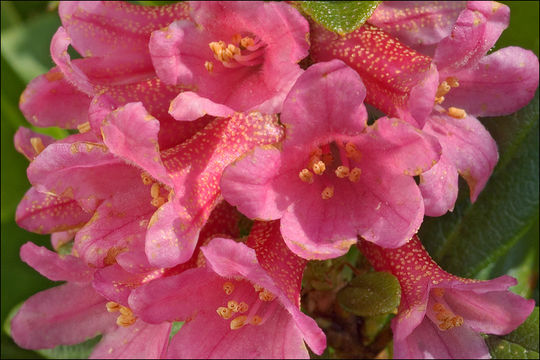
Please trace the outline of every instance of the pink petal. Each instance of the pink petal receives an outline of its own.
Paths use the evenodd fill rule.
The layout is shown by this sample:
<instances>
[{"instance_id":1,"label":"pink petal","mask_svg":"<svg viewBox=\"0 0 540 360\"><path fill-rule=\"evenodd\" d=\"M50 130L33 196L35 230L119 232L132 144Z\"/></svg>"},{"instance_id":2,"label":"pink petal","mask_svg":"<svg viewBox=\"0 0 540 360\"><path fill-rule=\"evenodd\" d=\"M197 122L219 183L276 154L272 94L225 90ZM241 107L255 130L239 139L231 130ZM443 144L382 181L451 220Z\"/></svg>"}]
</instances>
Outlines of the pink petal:
<instances>
[{"instance_id":1,"label":"pink petal","mask_svg":"<svg viewBox=\"0 0 540 360\"><path fill-rule=\"evenodd\" d=\"M176 120L185 121L191 121L202 117L208 114L217 117L231 117L235 112L227 106L216 103L206 98L200 96L193 92L182 92L171 102L170 113Z\"/></svg>"},{"instance_id":2,"label":"pink petal","mask_svg":"<svg viewBox=\"0 0 540 360\"><path fill-rule=\"evenodd\" d=\"M86 93L80 91L66 79L60 68L56 67L45 74L37 77L32 80L21 95L19 105L22 112L27 120L34 125L42 127L57 126L63 128L75 128L79 125L87 121L87 114L91 99ZM63 111L57 111L60 107Z\"/></svg>"},{"instance_id":3,"label":"pink petal","mask_svg":"<svg viewBox=\"0 0 540 360\"><path fill-rule=\"evenodd\" d=\"M480 60L476 66L453 74L459 81L459 87L451 90L445 97L445 105L453 106L465 109L471 116L497 116L511 114L526 105L533 97L538 86L539 68L538 58L531 51L516 47L506 47L490 54Z\"/></svg>"},{"instance_id":4,"label":"pink petal","mask_svg":"<svg viewBox=\"0 0 540 360\"><path fill-rule=\"evenodd\" d=\"M14 145L17 151L25 156L28 160L32 161L39 153L41 149L35 147L32 143L32 139L38 138L42 145L46 147L55 141L55 139L49 136L38 133L24 127L19 127L17 131L14 136Z\"/></svg>"},{"instance_id":5,"label":"pink petal","mask_svg":"<svg viewBox=\"0 0 540 360\"><path fill-rule=\"evenodd\" d=\"M317 354L321 354L326 346L326 339L324 333L317 325L314 320L302 313L297 306L290 301L286 294L286 289L280 288L258 263L254 250L248 248L242 244L229 239L216 238L207 245L201 249L207 261L208 266L220 276L231 278L237 276L243 277L255 284L258 284L277 296L280 302L292 317L309 347Z\"/></svg>"},{"instance_id":6,"label":"pink petal","mask_svg":"<svg viewBox=\"0 0 540 360\"><path fill-rule=\"evenodd\" d=\"M127 327L118 327L114 330L107 333L93 350L90 359L120 359L141 358L154 359L163 358L168 344L171 325L170 323L165 323L157 325L146 324L141 320L137 320L135 323Z\"/></svg>"},{"instance_id":7,"label":"pink petal","mask_svg":"<svg viewBox=\"0 0 540 360\"><path fill-rule=\"evenodd\" d=\"M130 103L118 109L109 116L101 128L104 142L112 153L124 159L128 162L136 165L150 174L151 176L165 185L172 186L172 183L162 163L158 141L159 121L157 120L145 110L142 104L138 103Z\"/></svg>"},{"instance_id":8,"label":"pink petal","mask_svg":"<svg viewBox=\"0 0 540 360\"><path fill-rule=\"evenodd\" d=\"M54 250L57 251L64 245L68 243L73 239L75 235L78 230L78 228L70 230L67 231L57 232L51 234L51 246L52 244Z\"/></svg>"},{"instance_id":9,"label":"pink petal","mask_svg":"<svg viewBox=\"0 0 540 360\"><path fill-rule=\"evenodd\" d=\"M90 221L82 228L78 232L75 239L74 250L87 262L97 267L102 267L114 263L116 256L120 253L128 250L131 246L144 238L148 221L156 209L151 203L150 188L142 184L139 176L133 176L122 181L124 186L121 191L99 205Z\"/></svg>"},{"instance_id":10,"label":"pink petal","mask_svg":"<svg viewBox=\"0 0 540 360\"><path fill-rule=\"evenodd\" d=\"M44 191L77 200L80 206L87 212L92 212L96 207L99 199L104 199L115 193L124 191L126 179L140 178L139 170L124 163L109 152L104 144L86 140L89 133L78 135L73 135L63 140L50 145L31 163L27 170L28 178L38 191Z\"/></svg>"},{"instance_id":11,"label":"pink petal","mask_svg":"<svg viewBox=\"0 0 540 360\"><path fill-rule=\"evenodd\" d=\"M461 11L465 8L466 2L462 1L401 1L397 2L382 2L367 21L398 38L401 42L426 55L431 56L434 50L434 45L451 33L454 23Z\"/></svg>"},{"instance_id":12,"label":"pink petal","mask_svg":"<svg viewBox=\"0 0 540 360\"><path fill-rule=\"evenodd\" d=\"M470 190L470 198L472 202L476 201L479 194L483 189L489 178L498 160L498 155L496 143L482 124L474 117L468 116L462 119L457 119L453 117L442 114L440 115L432 115L424 127L424 131L437 137L443 148L443 152L447 160L453 164L461 175L468 183Z\"/></svg>"},{"instance_id":13,"label":"pink petal","mask_svg":"<svg viewBox=\"0 0 540 360\"><path fill-rule=\"evenodd\" d=\"M124 58L129 61L150 63L147 46L151 32L155 29L159 29L180 18L188 18L189 5L185 3L180 3L159 7L144 7L126 2L101 2L74 1L60 4L59 12L63 25L72 40L74 48L82 55L86 57L96 56Z\"/></svg>"},{"instance_id":14,"label":"pink petal","mask_svg":"<svg viewBox=\"0 0 540 360\"><path fill-rule=\"evenodd\" d=\"M79 283L87 283L91 281L94 273L82 260L71 255L60 256L56 253L51 251L44 247L40 247L30 242L26 242L21 248L20 253L21 259L41 274L51 280L56 281L67 281Z\"/></svg>"},{"instance_id":15,"label":"pink petal","mask_svg":"<svg viewBox=\"0 0 540 360\"><path fill-rule=\"evenodd\" d=\"M327 143L329 138L334 134L353 136L362 132L366 126L367 114L365 107L362 103L366 95L366 91L361 79L353 70L340 60L333 60L328 62L315 64L310 67L298 80L292 88L284 103L280 120L286 125L287 139L284 145L286 149L289 144L296 147L303 143ZM329 96L329 93L337 91L346 91L348 96ZM327 101L320 101L324 97Z\"/></svg>"},{"instance_id":16,"label":"pink petal","mask_svg":"<svg viewBox=\"0 0 540 360\"><path fill-rule=\"evenodd\" d=\"M238 114L228 119L216 119L191 139L163 153L162 159L174 183L174 195L170 201L159 209L150 221L146 242L146 252L151 264L160 267L170 267L188 260L193 253L199 232L207 220L212 210L220 199L219 184L224 168L238 157L257 145L274 143L280 140L283 135L283 128L277 124L277 117L253 112L249 114ZM205 142L199 140L204 138Z\"/></svg>"},{"instance_id":17,"label":"pink petal","mask_svg":"<svg viewBox=\"0 0 540 360\"><path fill-rule=\"evenodd\" d=\"M92 285L96 291L109 301L113 301L122 305L128 306L128 298L132 290L141 285L146 275L147 274L135 274L125 271L122 267L117 264L112 264L96 271Z\"/></svg>"},{"instance_id":18,"label":"pink petal","mask_svg":"<svg viewBox=\"0 0 540 360\"><path fill-rule=\"evenodd\" d=\"M421 191L424 202L425 210L425 215L430 216L440 216L444 214L448 211L452 211L454 207L458 192L458 172L451 160L450 161L443 152L438 163L433 166L430 170L421 174L419 187Z\"/></svg>"},{"instance_id":19,"label":"pink petal","mask_svg":"<svg viewBox=\"0 0 540 360\"><path fill-rule=\"evenodd\" d=\"M441 77L444 78L457 70L463 69L474 66L488 51L495 43L504 29L508 26L510 13L509 7L497 2L471 1L467 3L467 9L463 10L457 19L451 34L447 37L441 40L436 49L435 54L433 59L441 73Z\"/></svg>"},{"instance_id":20,"label":"pink petal","mask_svg":"<svg viewBox=\"0 0 540 360\"><path fill-rule=\"evenodd\" d=\"M432 59L417 52L400 43L398 39L371 25L365 25L351 33L341 36L326 30L321 25L314 25L311 32L312 40L311 56L317 61L326 61L337 58L342 60L358 72L367 90L366 101L391 116L397 117L413 124L422 126L426 118L432 110L436 91L438 84L438 74L432 63Z\"/></svg>"},{"instance_id":21,"label":"pink petal","mask_svg":"<svg viewBox=\"0 0 540 360\"><path fill-rule=\"evenodd\" d=\"M68 283L38 293L29 298L22 306L11 322L11 330L14 341L21 347L29 349L36 349L51 348L57 345L70 345L79 343L116 327L114 315L108 313L105 306L106 300L99 296L89 284L81 285L72 283Z\"/></svg>"},{"instance_id":22,"label":"pink petal","mask_svg":"<svg viewBox=\"0 0 540 360\"><path fill-rule=\"evenodd\" d=\"M37 191L36 187L31 187L24 196L17 208L15 218L17 224L26 230L42 234L47 233L52 233L77 228L85 224L91 217L91 213L85 211L78 205L76 201L70 198Z\"/></svg>"},{"instance_id":23,"label":"pink petal","mask_svg":"<svg viewBox=\"0 0 540 360\"><path fill-rule=\"evenodd\" d=\"M394 357L398 359L408 359L415 358L419 359L434 358L473 359L490 359L490 354L484 340L481 336L465 326L463 326L445 331L440 331L430 320L426 319L405 339L401 340L394 340Z\"/></svg>"},{"instance_id":24,"label":"pink petal","mask_svg":"<svg viewBox=\"0 0 540 360\"><path fill-rule=\"evenodd\" d=\"M256 221L252 227L247 241L247 245L255 250L257 260L262 268L270 275L278 288L284 289L286 294L290 301L298 307L300 307L300 294L303 272L306 265L307 261L297 256L288 249L284 242L280 232L280 225L279 221L264 222Z\"/></svg>"}]
</instances>

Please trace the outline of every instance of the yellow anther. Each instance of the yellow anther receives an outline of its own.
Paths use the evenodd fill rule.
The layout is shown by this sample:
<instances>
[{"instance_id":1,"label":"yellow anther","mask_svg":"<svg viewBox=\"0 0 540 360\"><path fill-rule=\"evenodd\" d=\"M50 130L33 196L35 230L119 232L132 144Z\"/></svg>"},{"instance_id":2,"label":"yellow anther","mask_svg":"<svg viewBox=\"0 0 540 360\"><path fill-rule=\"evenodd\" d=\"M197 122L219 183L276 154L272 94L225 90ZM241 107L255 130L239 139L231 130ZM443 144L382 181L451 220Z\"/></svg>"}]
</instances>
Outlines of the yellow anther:
<instances>
[{"instance_id":1,"label":"yellow anther","mask_svg":"<svg viewBox=\"0 0 540 360\"><path fill-rule=\"evenodd\" d=\"M157 208L158 208L164 204L165 204L166 200L162 197L160 196L151 200L151 205L152 205Z\"/></svg>"},{"instance_id":2,"label":"yellow anther","mask_svg":"<svg viewBox=\"0 0 540 360\"><path fill-rule=\"evenodd\" d=\"M463 325L464 320L463 317L459 316L455 316L455 317L451 319L452 324L454 327L458 327Z\"/></svg>"},{"instance_id":3,"label":"yellow anther","mask_svg":"<svg viewBox=\"0 0 540 360\"><path fill-rule=\"evenodd\" d=\"M131 310L127 307L120 305L119 310L122 315L131 316L133 314Z\"/></svg>"},{"instance_id":4,"label":"yellow anther","mask_svg":"<svg viewBox=\"0 0 540 360\"><path fill-rule=\"evenodd\" d=\"M41 138L39 137L32 137L31 139L30 137L30 142L36 154L40 154L45 148Z\"/></svg>"},{"instance_id":5,"label":"yellow anther","mask_svg":"<svg viewBox=\"0 0 540 360\"><path fill-rule=\"evenodd\" d=\"M231 309L224 307L219 307L216 311L220 317L221 316L224 319L229 319L232 315L233 313Z\"/></svg>"},{"instance_id":6,"label":"yellow anther","mask_svg":"<svg viewBox=\"0 0 540 360\"><path fill-rule=\"evenodd\" d=\"M439 329L445 331L453 327L451 323L447 322L443 322L438 325Z\"/></svg>"},{"instance_id":7,"label":"yellow anther","mask_svg":"<svg viewBox=\"0 0 540 360\"><path fill-rule=\"evenodd\" d=\"M313 183L314 179L313 178L313 173L311 173L308 169L304 169L300 171L299 176L301 180L307 183Z\"/></svg>"},{"instance_id":8,"label":"yellow anther","mask_svg":"<svg viewBox=\"0 0 540 360\"><path fill-rule=\"evenodd\" d=\"M259 294L259 296L260 300L265 301L272 301L275 299L275 295L268 291L269 290L263 289Z\"/></svg>"},{"instance_id":9,"label":"yellow anther","mask_svg":"<svg viewBox=\"0 0 540 360\"><path fill-rule=\"evenodd\" d=\"M333 163L334 159L332 154L330 153L324 153L326 154L322 154L321 158L324 163L326 166L330 166Z\"/></svg>"},{"instance_id":10,"label":"yellow anther","mask_svg":"<svg viewBox=\"0 0 540 360\"><path fill-rule=\"evenodd\" d=\"M228 308L235 312L238 312L238 302L234 300L229 300L227 306Z\"/></svg>"},{"instance_id":11,"label":"yellow anther","mask_svg":"<svg viewBox=\"0 0 540 360\"><path fill-rule=\"evenodd\" d=\"M436 97L444 96L445 95L451 90L451 86L446 82L448 81L442 81L437 88Z\"/></svg>"},{"instance_id":12,"label":"yellow anther","mask_svg":"<svg viewBox=\"0 0 540 360\"><path fill-rule=\"evenodd\" d=\"M361 174L361 169L360 169L357 167L356 167L352 169L349 174L349 177L348 177L350 181L355 183L358 182Z\"/></svg>"},{"instance_id":13,"label":"yellow anther","mask_svg":"<svg viewBox=\"0 0 540 360\"><path fill-rule=\"evenodd\" d=\"M118 316L116 321L117 325L124 327L127 327L133 324L137 319L137 318L131 315L122 315Z\"/></svg>"},{"instance_id":14,"label":"yellow anther","mask_svg":"<svg viewBox=\"0 0 540 360\"><path fill-rule=\"evenodd\" d=\"M349 142L345 144L345 150L347 154L347 157L350 157L359 152L355 144Z\"/></svg>"},{"instance_id":15,"label":"yellow anther","mask_svg":"<svg viewBox=\"0 0 540 360\"><path fill-rule=\"evenodd\" d=\"M227 46L227 50L231 53L231 57L235 55L240 55L241 51L239 48L232 44L230 44Z\"/></svg>"},{"instance_id":16,"label":"yellow anther","mask_svg":"<svg viewBox=\"0 0 540 360\"><path fill-rule=\"evenodd\" d=\"M321 195L322 199L327 200L333 197L334 193L334 187L332 186L328 186L322 191Z\"/></svg>"},{"instance_id":17,"label":"yellow anther","mask_svg":"<svg viewBox=\"0 0 540 360\"><path fill-rule=\"evenodd\" d=\"M450 87L454 88L459 87L460 84L459 83L457 78L455 77L448 77L446 80L446 81Z\"/></svg>"},{"instance_id":18,"label":"yellow anther","mask_svg":"<svg viewBox=\"0 0 540 360\"><path fill-rule=\"evenodd\" d=\"M262 318L260 316L256 315L254 316L250 319L249 323L253 325L260 325L262 321Z\"/></svg>"},{"instance_id":19,"label":"yellow anther","mask_svg":"<svg viewBox=\"0 0 540 360\"><path fill-rule=\"evenodd\" d=\"M444 102L445 98L444 96L439 96L441 97L436 97L435 99L435 103L438 104L440 104Z\"/></svg>"},{"instance_id":20,"label":"yellow anther","mask_svg":"<svg viewBox=\"0 0 540 360\"><path fill-rule=\"evenodd\" d=\"M244 302L240 302L237 307L239 313L245 313L249 308L248 304Z\"/></svg>"},{"instance_id":21,"label":"yellow anther","mask_svg":"<svg viewBox=\"0 0 540 360\"><path fill-rule=\"evenodd\" d=\"M148 173L144 172L141 173L141 178L144 185L148 185L152 183L153 181L151 177L150 177Z\"/></svg>"},{"instance_id":22,"label":"yellow anther","mask_svg":"<svg viewBox=\"0 0 540 360\"><path fill-rule=\"evenodd\" d=\"M255 284L253 285L256 292L260 292L261 291L265 289L261 286L257 284Z\"/></svg>"},{"instance_id":23,"label":"yellow anther","mask_svg":"<svg viewBox=\"0 0 540 360\"><path fill-rule=\"evenodd\" d=\"M120 305L118 303L110 301L106 303L106 307L108 312L115 312L119 310L120 309Z\"/></svg>"},{"instance_id":24,"label":"yellow anther","mask_svg":"<svg viewBox=\"0 0 540 360\"><path fill-rule=\"evenodd\" d=\"M206 61L204 65L207 71L211 73L212 71L213 73L214 64L212 62L208 61Z\"/></svg>"},{"instance_id":25,"label":"yellow anther","mask_svg":"<svg viewBox=\"0 0 540 360\"><path fill-rule=\"evenodd\" d=\"M247 316L243 315L241 315L237 317L230 322L230 328L231 330L235 330L240 328L244 326L247 318Z\"/></svg>"},{"instance_id":26,"label":"yellow anther","mask_svg":"<svg viewBox=\"0 0 540 360\"><path fill-rule=\"evenodd\" d=\"M160 193L160 185L158 183L154 183L151 188L151 197L154 199L158 197L159 197Z\"/></svg>"},{"instance_id":27,"label":"yellow anther","mask_svg":"<svg viewBox=\"0 0 540 360\"><path fill-rule=\"evenodd\" d=\"M347 166L342 166L339 166L335 171L336 176L340 178L345 178L349 176L350 170Z\"/></svg>"},{"instance_id":28,"label":"yellow anther","mask_svg":"<svg viewBox=\"0 0 540 360\"><path fill-rule=\"evenodd\" d=\"M235 287L231 282L225 282L223 285L223 289L226 294L229 295L234 291Z\"/></svg>"},{"instance_id":29,"label":"yellow anther","mask_svg":"<svg viewBox=\"0 0 540 360\"><path fill-rule=\"evenodd\" d=\"M238 34L233 35L232 40L233 44L239 44L242 39L242 36L241 35L237 33Z\"/></svg>"},{"instance_id":30,"label":"yellow anther","mask_svg":"<svg viewBox=\"0 0 540 360\"><path fill-rule=\"evenodd\" d=\"M448 115L455 118L462 119L466 117L467 115L465 111L465 110L459 108L453 107L449 107L447 113L448 111Z\"/></svg>"},{"instance_id":31,"label":"yellow anther","mask_svg":"<svg viewBox=\"0 0 540 360\"><path fill-rule=\"evenodd\" d=\"M89 122L88 121L84 123L77 126L78 129L80 133L85 133L89 131L90 131L91 127Z\"/></svg>"},{"instance_id":32,"label":"yellow anther","mask_svg":"<svg viewBox=\"0 0 540 360\"><path fill-rule=\"evenodd\" d=\"M320 157L318 155L312 154L314 155L310 155L310 157L307 168L310 169L312 169L314 165L320 161L321 161Z\"/></svg>"},{"instance_id":33,"label":"yellow anther","mask_svg":"<svg viewBox=\"0 0 540 360\"><path fill-rule=\"evenodd\" d=\"M439 303L435 303L433 306L433 310L436 312L440 312L447 311L443 304Z\"/></svg>"},{"instance_id":34,"label":"yellow anther","mask_svg":"<svg viewBox=\"0 0 540 360\"><path fill-rule=\"evenodd\" d=\"M317 163L313 164L313 172L318 175L322 175L324 172L326 168L326 167L324 162L319 160Z\"/></svg>"},{"instance_id":35,"label":"yellow anther","mask_svg":"<svg viewBox=\"0 0 540 360\"><path fill-rule=\"evenodd\" d=\"M464 319L460 316L456 316L450 311L441 303L435 303L433 306L433 310L435 311L437 320L441 321L438 325L439 329L444 331L449 329L463 325Z\"/></svg>"},{"instance_id":36,"label":"yellow anther","mask_svg":"<svg viewBox=\"0 0 540 360\"><path fill-rule=\"evenodd\" d=\"M433 291L434 295L438 297L442 297L443 296L445 292L443 288L437 288L433 289Z\"/></svg>"},{"instance_id":37,"label":"yellow anther","mask_svg":"<svg viewBox=\"0 0 540 360\"><path fill-rule=\"evenodd\" d=\"M250 37L245 37L240 40L240 45L245 48L249 47L254 45L254 40Z\"/></svg>"}]
</instances>

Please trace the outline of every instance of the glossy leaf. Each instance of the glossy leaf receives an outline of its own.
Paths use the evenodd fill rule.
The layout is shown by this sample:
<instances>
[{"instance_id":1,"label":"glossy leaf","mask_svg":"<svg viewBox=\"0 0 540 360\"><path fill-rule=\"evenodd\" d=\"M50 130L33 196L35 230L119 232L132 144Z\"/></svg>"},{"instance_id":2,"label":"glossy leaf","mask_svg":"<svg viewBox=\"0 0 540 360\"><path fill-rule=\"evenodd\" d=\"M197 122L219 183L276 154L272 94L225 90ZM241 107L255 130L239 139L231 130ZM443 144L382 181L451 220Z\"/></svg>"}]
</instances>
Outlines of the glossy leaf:
<instances>
[{"instance_id":1,"label":"glossy leaf","mask_svg":"<svg viewBox=\"0 0 540 360\"><path fill-rule=\"evenodd\" d=\"M431 256L447 271L460 276L472 277L503 255L524 235L535 222L538 216L539 200L538 196L539 180L539 141L538 137L539 125L538 91L530 104L516 113L508 116L496 118L486 118L483 122L497 142L500 154L500 159L488 184L474 204L469 203L467 190L462 186L460 190L460 196L453 212L438 218L425 219L419 235Z\"/></svg>"},{"instance_id":2,"label":"glossy leaf","mask_svg":"<svg viewBox=\"0 0 540 360\"><path fill-rule=\"evenodd\" d=\"M301 4L302 9L316 21L327 29L342 35L346 34L353 31L365 23L365 22L371 15L376 8L380 1L364 1L360 2L356 1L303 1Z\"/></svg>"},{"instance_id":3,"label":"glossy leaf","mask_svg":"<svg viewBox=\"0 0 540 360\"><path fill-rule=\"evenodd\" d=\"M336 298L344 309L358 316L374 316L393 312L398 306L400 302L401 292L400 286L398 281L394 276L389 273L383 272L371 272L360 275L352 280L349 285L339 291Z\"/></svg>"}]
</instances>

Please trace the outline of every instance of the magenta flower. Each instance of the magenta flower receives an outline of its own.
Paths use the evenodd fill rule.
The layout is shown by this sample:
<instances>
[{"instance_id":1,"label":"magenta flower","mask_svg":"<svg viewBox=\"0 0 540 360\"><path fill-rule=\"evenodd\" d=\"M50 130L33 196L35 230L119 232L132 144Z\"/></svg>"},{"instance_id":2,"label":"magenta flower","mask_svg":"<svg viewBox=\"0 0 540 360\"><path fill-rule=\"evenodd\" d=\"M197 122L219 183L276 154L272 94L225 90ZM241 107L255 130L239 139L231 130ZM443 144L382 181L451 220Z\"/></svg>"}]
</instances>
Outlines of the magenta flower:
<instances>
[{"instance_id":1,"label":"magenta flower","mask_svg":"<svg viewBox=\"0 0 540 360\"><path fill-rule=\"evenodd\" d=\"M538 84L538 58L530 51L515 47L508 47L485 56L509 23L509 10L507 6L494 2L425 2L391 2L380 5L368 21L398 37L393 38L382 30L367 25L344 37L338 38L319 27L313 29L313 56L320 61L338 57L345 61L361 74L368 89L368 101L384 111L393 114L395 110L385 102L389 96L389 87L404 84L403 69L395 69L397 59L410 58L406 69L414 73L411 79L421 79L431 59L403 45L400 41L428 55L433 55L432 63L437 66L438 76L420 81L416 87L402 87L404 98L423 99L406 102L398 115L404 120L419 125L426 133L436 136L443 148L441 159L431 170L421 175L420 187L424 199L426 215L439 216L454 207L458 189L458 172L469 184L471 202L475 201L487 182L498 159L496 144L484 127L474 116L496 116L512 113L528 103L533 96ZM429 85L422 94L414 91L421 83L431 84L435 78L436 91ZM329 42L335 37L337 41Z\"/></svg>"},{"instance_id":2,"label":"magenta flower","mask_svg":"<svg viewBox=\"0 0 540 360\"><path fill-rule=\"evenodd\" d=\"M488 281L467 279L454 276L442 270L429 256L416 236L412 240L399 249L385 249L366 241L359 242L361 250L377 271L386 271L392 273L400 282L402 294L398 314L392 321L394 348L394 357L402 358L490 358L487 346L479 333L503 335L512 331L520 325L532 311L535 304L534 300L527 300L509 291L507 288L517 283L515 279L507 275Z\"/></svg>"},{"instance_id":3,"label":"magenta flower","mask_svg":"<svg viewBox=\"0 0 540 360\"><path fill-rule=\"evenodd\" d=\"M309 358L304 340L316 354L321 354L326 346L325 336L313 320L299 310L301 280L305 262L290 252L280 237L278 222L265 223L259 222L253 225L247 244L255 249L228 239L216 238L203 248L205 267L185 271L178 275L155 280L135 290L128 299L131 306L145 321L152 323L167 321L187 321L170 342L167 358Z\"/></svg>"},{"instance_id":4,"label":"magenta flower","mask_svg":"<svg viewBox=\"0 0 540 360\"><path fill-rule=\"evenodd\" d=\"M408 241L421 225L424 213L421 195L413 177L430 168L439 158L440 146L434 138L397 119L381 118L371 126L366 125L367 115L363 104L365 89L358 75L338 59L330 62L313 65L299 78L284 102L280 120L286 126L286 138L279 147L260 147L225 170L221 184L224 198L248 217L268 220L281 218L281 232L289 248L300 256L310 259L326 259L344 254L351 244L356 243L358 234L385 247L397 247Z\"/></svg>"},{"instance_id":5,"label":"magenta flower","mask_svg":"<svg viewBox=\"0 0 540 360\"><path fill-rule=\"evenodd\" d=\"M176 85L194 85L194 92L183 92L171 103L170 114L178 120L194 120L207 114L224 117L230 116L235 112L259 111L265 113L280 113L282 103L288 91L302 71L297 63L307 56L309 44L307 40L309 31L308 23L294 8L285 3L265 2L192 2L191 7L191 17L194 22L176 21L165 28L154 32L150 42L150 51L155 69L160 79L167 84Z\"/></svg>"}]
</instances>

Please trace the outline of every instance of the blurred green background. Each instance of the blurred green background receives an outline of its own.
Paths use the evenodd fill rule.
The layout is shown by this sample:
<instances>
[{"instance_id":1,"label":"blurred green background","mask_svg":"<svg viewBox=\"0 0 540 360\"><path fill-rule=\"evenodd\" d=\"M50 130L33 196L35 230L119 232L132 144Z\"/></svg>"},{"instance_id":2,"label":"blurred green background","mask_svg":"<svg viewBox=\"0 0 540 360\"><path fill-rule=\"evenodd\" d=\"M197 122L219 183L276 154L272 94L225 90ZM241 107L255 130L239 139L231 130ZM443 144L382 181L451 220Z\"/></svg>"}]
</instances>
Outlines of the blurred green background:
<instances>
[{"instance_id":1,"label":"blurred green background","mask_svg":"<svg viewBox=\"0 0 540 360\"><path fill-rule=\"evenodd\" d=\"M50 236L42 236L27 232L19 228L14 221L14 215L17 204L30 186L26 178L27 160L15 151L13 144L13 135L19 126L30 127L18 109L19 96L29 81L36 76L45 72L53 66L49 53L50 40L60 24L56 9L56 2L36 1L1 1L1 137L1 320L3 325L11 309L33 294L54 284L50 282L19 260L19 247L29 240L50 247ZM538 207L536 204L536 212L509 244L513 245L510 249L502 247L497 256L499 260L491 262L475 273L478 277L489 278L507 273L520 279L520 284L514 291L526 296L538 298ZM524 1L503 2L511 7L511 26L505 31L494 49L514 45L533 50L538 56L539 48L539 25L538 21L539 3ZM18 348L2 330L1 341L1 358L40 358L40 354ZM58 137L66 136L66 132L59 129L40 129L39 131ZM449 221L461 215L457 212L446 217ZM489 128L492 133L497 131L495 122ZM431 251L438 250L427 243L426 247ZM538 192L529 195L536 198L537 205ZM536 167L538 167L538 156L536 151ZM532 115L538 117L538 110ZM462 199L463 204L469 200Z\"/></svg>"}]
</instances>

